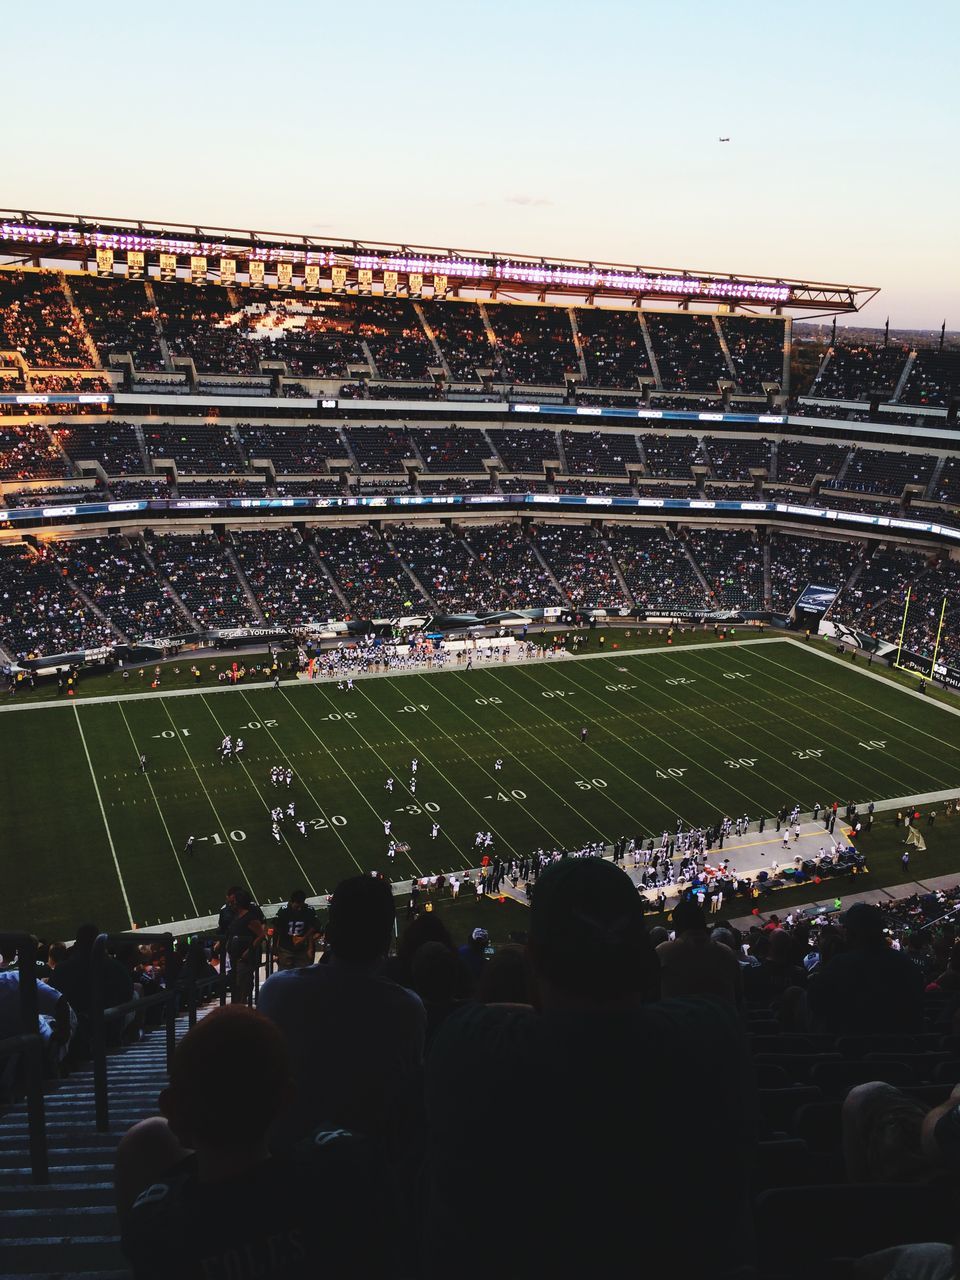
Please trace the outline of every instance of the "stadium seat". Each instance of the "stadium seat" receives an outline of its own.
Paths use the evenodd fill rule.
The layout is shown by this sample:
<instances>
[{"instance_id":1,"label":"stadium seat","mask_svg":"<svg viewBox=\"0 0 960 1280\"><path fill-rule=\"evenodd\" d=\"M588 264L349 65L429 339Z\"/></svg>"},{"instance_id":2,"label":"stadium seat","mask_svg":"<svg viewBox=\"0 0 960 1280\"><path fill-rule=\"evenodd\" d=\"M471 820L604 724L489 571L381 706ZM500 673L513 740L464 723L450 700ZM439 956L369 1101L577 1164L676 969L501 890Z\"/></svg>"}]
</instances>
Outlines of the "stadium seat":
<instances>
[{"instance_id":1,"label":"stadium seat","mask_svg":"<svg viewBox=\"0 0 960 1280\"><path fill-rule=\"evenodd\" d=\"M758 1094L761 1114L771 1133L791 1133L793 1119L800 1108L823 1100L823 1093L819 1088L807 1086L794 1086L786 1088L759 1089Z\"/></svg>"},{"instance_id":2,"label":"stadium seat","mask_svg":"<svg viewBox=\"0 0 960 1280\"><path fill-rule=\"evenodd\" d=\"M810 1082L822 1090L826 1096L843 1098L852 1086L878 1080L896 1086L908 1086L922 1083L914 1067L899 1061L871 1061L855 1060L847 1061L841 1059L834 1061L822 1061L815 1064L810 1073Z\"/></svg>"},{"instance_id":3,"label":"stadium seat","mask_svg":"<svg viewBox=\"0 0 960 1280\"><path fill-rule=\"evenodd\" d=\"M951 1243L955 1232L955 1213L951 1196L944 1188L906 1184L866 1185L859 1184L838 1184L834 1185L777 1187L760 1193L756 1200L756 1225L759 1262L764 1275L773 1278L822 1276L822 1267L829 1259L854 1258L896 1245L937 1241Z\"/></svg>"}]
</instances>

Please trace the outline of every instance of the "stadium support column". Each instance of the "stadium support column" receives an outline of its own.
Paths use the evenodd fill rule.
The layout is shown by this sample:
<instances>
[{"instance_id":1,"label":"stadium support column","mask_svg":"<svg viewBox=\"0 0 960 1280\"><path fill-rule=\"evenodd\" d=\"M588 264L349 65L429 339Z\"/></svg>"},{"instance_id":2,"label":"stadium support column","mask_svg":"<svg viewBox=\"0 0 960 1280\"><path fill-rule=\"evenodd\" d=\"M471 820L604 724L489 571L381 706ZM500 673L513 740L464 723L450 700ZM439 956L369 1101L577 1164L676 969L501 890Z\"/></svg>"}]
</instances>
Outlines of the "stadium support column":
<instances>
[{"instance_id":1,"label":"stadium support column","mask_svg":"<svg viewBox=\"0 0 960 1280\"><path fill-rule=\"evenodd\" d=\"M943 599L934 649L931 661L930 676L931 681L935 678L935 668L944 626L947 598L945 595Z\"/></svg>"},{"instance_id":2,"label":"stadium support column","mask_svg":"<svg viewBox=\"0 0 960 1280\"><path fill-rule=\"evenodd\" d=\"M912 592L912 585L908 588L898 643L896 665L899 666L903 645L905 630Z\"/></svg>"}]
</instances>

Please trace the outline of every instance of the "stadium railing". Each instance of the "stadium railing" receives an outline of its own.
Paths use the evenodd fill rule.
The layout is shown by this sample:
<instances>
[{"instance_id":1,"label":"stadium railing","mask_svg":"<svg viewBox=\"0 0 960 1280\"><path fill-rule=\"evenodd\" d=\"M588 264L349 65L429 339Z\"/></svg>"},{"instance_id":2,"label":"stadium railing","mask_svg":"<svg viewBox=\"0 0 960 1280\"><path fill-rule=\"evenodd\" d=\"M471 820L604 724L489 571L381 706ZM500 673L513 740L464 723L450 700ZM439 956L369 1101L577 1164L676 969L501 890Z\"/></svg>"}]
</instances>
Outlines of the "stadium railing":
<instances>
[{"instance_id":1,"label":"stadium railing","mask_svg":"<svg viewBox=\"0 0 960 1280\"><path fill-rule=\"evenodd\" d=\"M40 1032L36 966L37 948L36 940L31 935L3 931L0 935L0 953L7 956L15 950L17 955L18 979L21 1024L26 1030L20 1034L0 1041L0 1058L19 1057L23 1063L28 1127L31 1176L34 1184L45 1184L48 1180L48 1164L44 1101L43 1062L44 1039Z\"/></svg>"},{"instance_id":2,"label":"stadium railing","mask_svg":"<svg viewBox=\"0 0 960 1280\"><path fill-rule=\"evenodd\" d=\"M154 1007L162 1007L166 1046L166 1063L168 1070L176 1044L176 1019L183 1003L186 1009L190 1027L196 1023L199 992L218 987L220 1004L226 1003L228 984L227 966L222 963L221 972L199 977L207 965L202 936L192 937L186 958L181 962L175 953L173 934L139 932L135 935L126 934L114 935L102 933L95 939L91 959L91 1054L93 1063L96 1128L101 1133L109 1130L109 1086L107 1060L107 1025L126 1019L129 1014L141 1014ZM110 946L129 944L162 946L164 961L164 985L162 990L150 995L137 997L108 1008L104 1008L104 963Z\"/></svg>"}]
</instances>

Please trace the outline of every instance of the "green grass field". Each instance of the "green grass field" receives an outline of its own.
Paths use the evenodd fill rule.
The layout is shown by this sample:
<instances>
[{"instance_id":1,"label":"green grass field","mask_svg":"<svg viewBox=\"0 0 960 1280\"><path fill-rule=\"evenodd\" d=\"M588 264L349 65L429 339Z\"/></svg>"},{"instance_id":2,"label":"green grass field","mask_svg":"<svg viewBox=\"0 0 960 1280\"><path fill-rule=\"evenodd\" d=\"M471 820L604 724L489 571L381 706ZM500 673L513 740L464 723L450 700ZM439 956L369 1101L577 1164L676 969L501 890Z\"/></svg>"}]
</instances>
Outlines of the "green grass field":
<instances>
[{"instance_id":1,"label":"green grass field","mask_svg":"<svg viewBox=\"0 0 960 1280\"><path fill-rule=\"evenodd\" d=\"M608 653L598 657L358 681L352 694L321 683L189 692L175 696L134 697L20 708L0 715L0 828L5 888L4 926L68 937L84 918L113 929L202 916L217 910L226 884L246 883L261 902L279 901L296 885L321 894L351 873L376 869L396 879L477 865L473 833L489 829L501 854L658 832L679 817L700 824L725 813L769 814L782 804L880 799L960 788L960 718L940 706L794 642L767 639L761 643ZM309 829L305 839L287 821L279 845L271 837L269 808L292 800ZM242 761L221 765L217 747L227 733L247 742ZM388 863L384 818L410 852ZM268 779L274 763L294 770L293 786L275 790ZM416 795L410 794L411 758L419 758ZM140 750L150 759L145 777L136 768ZM189 835L197 837L189 856L182 851Z\"/></svg>"}]
</instances>

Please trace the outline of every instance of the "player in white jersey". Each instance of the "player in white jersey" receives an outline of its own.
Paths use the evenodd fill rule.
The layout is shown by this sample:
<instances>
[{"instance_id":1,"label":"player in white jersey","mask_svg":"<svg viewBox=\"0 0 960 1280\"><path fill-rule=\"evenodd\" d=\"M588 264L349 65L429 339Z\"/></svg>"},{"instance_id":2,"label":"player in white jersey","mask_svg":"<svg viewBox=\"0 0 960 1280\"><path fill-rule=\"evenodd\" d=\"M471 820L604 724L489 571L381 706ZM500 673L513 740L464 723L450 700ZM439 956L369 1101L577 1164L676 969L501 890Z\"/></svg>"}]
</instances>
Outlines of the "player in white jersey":
<instances>
[{"instance_id":1,"label":"player in white jersey","mask_svg":"<svg viewBox=\"0 0 960 1280\"><path fill-rule=\"evenodd\" d=\"M503 761L501 758L497 758L494 763L495 771L501 771L503 766Z\"/></svg>"},{"instance_id":2,"label":"player in white jersey","mask_svg":"<svg viewBox=\"0 0 960 1280\"><path fill-rule=\"evenodd\" d=\"M440 828L438 823L434 822L431 828L431 838L435 840L438 836Z\"/></svg>"},{"instance_id":3,"label":"player in white jersey","mask_svg":"<svg viewBox=\"0 0 960 1280\"><path fill-rule=\"evenodd\" d=\"M391 832L392 823L392 819L384 819L383 822L384 834L389 837Z\"/></svg>"},{"instance_id":4,"label":"player in white jersey","mask_svg":"<svg viewBox=\"0 0 960 1280\"><path fill-rule=\"evenodd\" d=\"M296 821L296 826L302 837L306 838L307 834L307 830L306 823L302 819Z\"/></svg>"},{"instance_id":5,"label":"player in white jersey","mask_svg":"<svg viewBox=\"0 0 960 1280\"><path fill-rule=\"evenodd\" d=\"M393 793L394 784L394 780L392 776L387 778L385 785L385 790L389 793Z\"/></svg>"}]
</instances>

